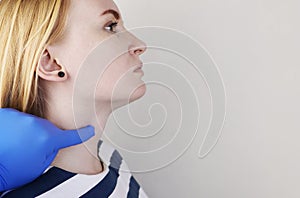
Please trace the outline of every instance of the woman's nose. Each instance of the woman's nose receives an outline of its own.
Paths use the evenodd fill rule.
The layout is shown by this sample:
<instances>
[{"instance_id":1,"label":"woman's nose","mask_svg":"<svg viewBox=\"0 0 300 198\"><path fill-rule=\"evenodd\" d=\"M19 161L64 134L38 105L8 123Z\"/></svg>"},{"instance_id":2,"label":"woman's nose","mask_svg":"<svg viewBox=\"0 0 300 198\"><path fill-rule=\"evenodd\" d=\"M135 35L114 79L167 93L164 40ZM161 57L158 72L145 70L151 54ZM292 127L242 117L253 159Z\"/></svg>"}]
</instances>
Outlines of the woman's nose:
<instances>
[{"instance_id":1,"label":"woman's nose","mask_svg":"<svg viewBox=\"0 0 300 198\"><path fill-rule=\"evenodd\" d=\"M146 50L147 49L146 44L146 43L139 39L133 35L132 34L133 38L133 41L131 45L129 46L129 50L130 54L139 56L139 55L143 54Z\"/></svg>"}]
</instances>

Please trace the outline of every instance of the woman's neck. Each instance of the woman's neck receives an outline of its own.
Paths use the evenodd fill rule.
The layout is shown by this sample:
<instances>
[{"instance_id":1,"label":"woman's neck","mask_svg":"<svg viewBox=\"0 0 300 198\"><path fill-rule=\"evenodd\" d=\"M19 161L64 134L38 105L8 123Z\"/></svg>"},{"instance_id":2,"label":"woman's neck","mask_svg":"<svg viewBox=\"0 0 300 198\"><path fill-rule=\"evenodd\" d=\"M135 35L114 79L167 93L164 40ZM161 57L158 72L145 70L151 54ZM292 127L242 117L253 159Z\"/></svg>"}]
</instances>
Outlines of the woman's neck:
<instances>
[{"instance_id":1,"label":"woman's neck","mask_svg":"<svg viewBox=\"0 0 300 198\"><path fill-rule=\"evenodd\" d=\"M76 125L74 122L74 117L73 113L66 113L67 111L61 114L55 111L56 108L51 108L51 110L47 112L46 118L52 122L57 126L62 129L66 130L79 128L91 125L95 127L95 136L85 142L81 144L65 148L60 150L51 165L61 168L70 172L84 174L95 174L99 173L103 171L103 167L98 156L98 143L103 133L106 123L111 111L104 112L102 108L101 114L97 115L97 119L95 116L91 116L91 112L84 113L84 110L76 119Z\"/></svg>"},{"instance_id":2,"label":"woman's neck","mask_svg":"<svg viewBox=\"0 0 300 198\"><path fill-rule=\"evenodd\" d=\"M66 148L60 150L51 165L54 166L61 168L70 172L84 174L95 174L99 173L103 171L103 168L98 157L97 149L97 145L96 141L92 140L88 140L91 142L86 142L86 143ZM92 148L91 150L88 148Z\"/></svg>"}]
</instances>

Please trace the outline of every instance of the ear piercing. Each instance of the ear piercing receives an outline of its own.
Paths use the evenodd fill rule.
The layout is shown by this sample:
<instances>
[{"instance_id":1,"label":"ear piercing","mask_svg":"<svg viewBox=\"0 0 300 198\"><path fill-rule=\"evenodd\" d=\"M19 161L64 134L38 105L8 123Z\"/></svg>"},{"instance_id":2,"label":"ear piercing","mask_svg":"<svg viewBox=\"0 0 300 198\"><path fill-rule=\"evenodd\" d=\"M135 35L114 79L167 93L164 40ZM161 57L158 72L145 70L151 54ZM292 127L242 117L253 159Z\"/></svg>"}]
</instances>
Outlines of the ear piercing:
<instances>
[{"instance_id":1,"label":"ear piercing","mask_svg":"<svg viewBox=\"0 0 300 198\"><path fill-rule=\"evenodd\" d=\"M61 71L59 73L58 71L58 75L61 79L62 78L65 76L65 73Z\"/></svg>"}]
</instances>

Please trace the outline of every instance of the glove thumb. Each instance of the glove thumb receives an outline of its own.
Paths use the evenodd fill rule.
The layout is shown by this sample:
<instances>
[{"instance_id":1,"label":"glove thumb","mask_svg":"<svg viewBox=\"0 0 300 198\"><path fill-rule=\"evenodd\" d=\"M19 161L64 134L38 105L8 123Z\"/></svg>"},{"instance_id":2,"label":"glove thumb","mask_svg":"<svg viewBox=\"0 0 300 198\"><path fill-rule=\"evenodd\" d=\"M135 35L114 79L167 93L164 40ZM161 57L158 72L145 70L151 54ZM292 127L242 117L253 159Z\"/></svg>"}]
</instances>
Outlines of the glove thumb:
<instances>
[{"instance_id":1,"label":"glove thumb","mask_svg":"<svg viewBox=\"0 0 300 198\"><path fill-rule=\"evenodd\" d=\"M58 132L58 139L56 136L55 140L56 148L60 149L75 145L79 144L86 141L95 135L94 127L90 125L89 126L78 129L72 130L66 130Z\"/></svg>"}]
</instances>

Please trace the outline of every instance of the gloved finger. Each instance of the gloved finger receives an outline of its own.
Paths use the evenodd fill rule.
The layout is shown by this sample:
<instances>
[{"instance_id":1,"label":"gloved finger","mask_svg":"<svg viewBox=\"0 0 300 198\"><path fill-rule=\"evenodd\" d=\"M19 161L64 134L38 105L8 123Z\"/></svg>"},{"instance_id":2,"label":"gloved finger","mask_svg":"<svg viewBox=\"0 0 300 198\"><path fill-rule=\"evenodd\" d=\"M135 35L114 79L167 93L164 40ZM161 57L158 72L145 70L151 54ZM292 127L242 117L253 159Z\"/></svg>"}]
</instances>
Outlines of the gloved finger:
<instances>
[{"instance_id":1,"label":"gloved finger","mask_svg":"<svg viewBox=\"0 0 300 198\"><path fill-rule=\"evenodd\" d=\"M44 168L43 172L48 168L46 167L50 166L56 156L58 152L54 152L49 156L48 157L44 163L45 170Z\"/></svg>"},{"instance_id":2,"label":"gloved finger","mask_svg":"<svg viewBox=\"0 0 300 198\"><path fill-rule=\"evenodd\" d=\"M86 141L95 135L94 128L94 127L89 125L89 126L83 128L72 130L68 130L57 132L59 133L55 138L55 140L53 140L56 147L56 148L60 149L75 145L79 144Z\"/></svg>"}]
</instances>

